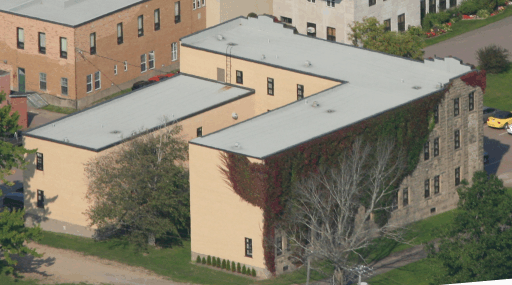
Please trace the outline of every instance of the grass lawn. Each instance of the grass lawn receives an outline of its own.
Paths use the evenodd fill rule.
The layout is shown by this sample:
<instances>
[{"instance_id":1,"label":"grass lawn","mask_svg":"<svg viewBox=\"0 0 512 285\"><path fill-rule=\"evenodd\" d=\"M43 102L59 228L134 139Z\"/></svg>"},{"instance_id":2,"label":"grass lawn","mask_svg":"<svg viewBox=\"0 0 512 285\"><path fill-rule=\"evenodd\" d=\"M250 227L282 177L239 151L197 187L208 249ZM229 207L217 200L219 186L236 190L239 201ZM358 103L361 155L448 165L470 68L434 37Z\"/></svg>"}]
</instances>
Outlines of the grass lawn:
<instances>
[{"instance_id":1,"label":"grass lawn","mask_svg":"<svg viewBox=\"0 0 512 285\"><path fill-rule=\"evenodd\" d=\"M47 106L40 108L48 111L55 112L65 114L71 114L77 111L73 108L54 106L56 105L47 105Z\"/></svg>"},{"instance_id":2,"label":"grass lawn","mask_svg":"<svg viewBox=\"0 0 512 285\"><path fill-rule=\"evenodd\" d=\"M512 111L512 65L507 72L500 74L487 74L487 85L484 97L484 105L490 107L497 108L501 110L508 111Z\"/></svg>"},{"instance_id":3,"label":"grass lawn","mask_svg":"<svg viewBox=\"0 0 512 285\"><path fill-rule=\"evenodd\" d=\"M396 269L394 269L388 272L374 277L367 281L370 285L387 285L391 284L404 285L428 285L434 268L440 270L443 268L434 259L424 259L419 261L418 261Z\"/></svg>"},{"instance_id":4,"label":"grass lawn","mask_svg":"<svg viewBox=\"0 0 512 285\"><path fill-rule=\"evenodd\" d=\"M465 33L482 27L492 23L496 22L512 15L512 6L507 6L505 10L501 13L497 15L481 20L462 20L453 24L452 27L452 31L442 35L427 39L425 39L425 46L430 46Z\"/></svg>"}]
</instances>

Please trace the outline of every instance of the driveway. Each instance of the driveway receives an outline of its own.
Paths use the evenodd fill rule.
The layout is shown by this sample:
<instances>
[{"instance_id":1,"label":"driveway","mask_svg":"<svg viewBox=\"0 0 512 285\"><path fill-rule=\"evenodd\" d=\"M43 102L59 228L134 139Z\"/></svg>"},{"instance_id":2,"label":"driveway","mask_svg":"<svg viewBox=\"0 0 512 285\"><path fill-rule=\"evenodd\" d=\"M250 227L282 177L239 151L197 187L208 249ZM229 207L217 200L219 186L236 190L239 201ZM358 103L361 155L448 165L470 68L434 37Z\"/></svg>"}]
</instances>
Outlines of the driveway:
<instances>
[{"instance_id":1,"label":"driveway","mask_svg":"<svg viewBox=\"0 0 512 285\"><path fill-rule=\"evenodd\" d=\"M453 38L425 48L425 58L437 56L438 57L446 57L451 55L460 59L465 63L468 63L477 66L478 64L475 53L478 49L494 43L512 52L512 17L508 17L506 18L473 31L465 33Z\"/></svg>"},{"instance_id":2,"label":"driveway","mask_svg":"<svg viewBox=\"0 0 512 285\"><path fill-rule=\"evenodd\" d=\"M484 127L484 150L489 153L489 163L484 167L487 172L497 175L504 182L504 186L508 187L512 187L512 135L508 134L506 130L502 129L495 129L485 126Z\"/></svg>"}]
</instances>

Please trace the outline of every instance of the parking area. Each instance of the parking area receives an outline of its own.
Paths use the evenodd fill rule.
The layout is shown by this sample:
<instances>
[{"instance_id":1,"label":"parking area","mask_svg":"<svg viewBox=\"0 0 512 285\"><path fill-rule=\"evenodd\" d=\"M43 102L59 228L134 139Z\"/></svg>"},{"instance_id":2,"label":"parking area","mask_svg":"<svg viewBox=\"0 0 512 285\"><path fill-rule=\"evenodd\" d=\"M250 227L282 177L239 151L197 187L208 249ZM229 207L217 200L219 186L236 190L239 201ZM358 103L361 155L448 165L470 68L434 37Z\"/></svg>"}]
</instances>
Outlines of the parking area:
<instances>
[{"instance_id":1,"label":"parking area","mask_svg":"<svg viewBox=\"0 0 512 285\"><path fill-rule=\"evenodd\" d=\"M488 172L496 175L503 180L505 186L512 187L512 153L511 149L512 143L512 135L508 134L505 129L493 129L484 124L484 149L489 155L489 163L485 165L485 170Z\"/></svg>"}]
</instances>

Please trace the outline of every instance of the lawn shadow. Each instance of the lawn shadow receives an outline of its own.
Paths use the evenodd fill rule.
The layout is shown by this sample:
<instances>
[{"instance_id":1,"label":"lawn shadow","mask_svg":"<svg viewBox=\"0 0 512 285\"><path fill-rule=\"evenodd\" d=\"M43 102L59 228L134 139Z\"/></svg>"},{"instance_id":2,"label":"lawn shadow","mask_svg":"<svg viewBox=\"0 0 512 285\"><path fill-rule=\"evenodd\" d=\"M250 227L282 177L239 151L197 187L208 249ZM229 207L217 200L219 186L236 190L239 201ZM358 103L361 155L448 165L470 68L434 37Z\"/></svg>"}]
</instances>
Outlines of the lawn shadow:
<instances>
[{"instance_id":1,"label":"lawn shadow","mask_svg":"<svg viewBox=\"0 0 512 285\"><path fill-rule=\"evenodd\" d=\"M15 268L15 276L16 278L20 277L18 273L34 273L44 277L52 276L45 271L42 266L47 267L54 265L56 259L55 257L39 258L35 257L31 255L21 256L12 253L11 258L19 263L13 268Z\"/></svg>"}]
</instances>

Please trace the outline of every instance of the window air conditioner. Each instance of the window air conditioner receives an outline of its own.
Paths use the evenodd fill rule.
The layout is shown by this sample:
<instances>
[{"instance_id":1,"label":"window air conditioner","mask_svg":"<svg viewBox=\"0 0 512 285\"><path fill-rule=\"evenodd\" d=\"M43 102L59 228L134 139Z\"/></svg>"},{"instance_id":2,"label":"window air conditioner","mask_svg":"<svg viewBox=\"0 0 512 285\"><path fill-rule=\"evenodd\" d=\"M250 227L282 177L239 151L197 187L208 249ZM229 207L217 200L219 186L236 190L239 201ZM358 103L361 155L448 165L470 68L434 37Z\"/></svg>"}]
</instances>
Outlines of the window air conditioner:
<instances>
[{"instance_id":1,"label":"window air conditioner","mask_svg":"<svg viewBox=\"0 0 512 285\"><path fill-rule=\"evenodd\" d=\"M308 33L315 33L315 28L313 27L308 27L307 30Z\"/></svg>"}]
</instances>

